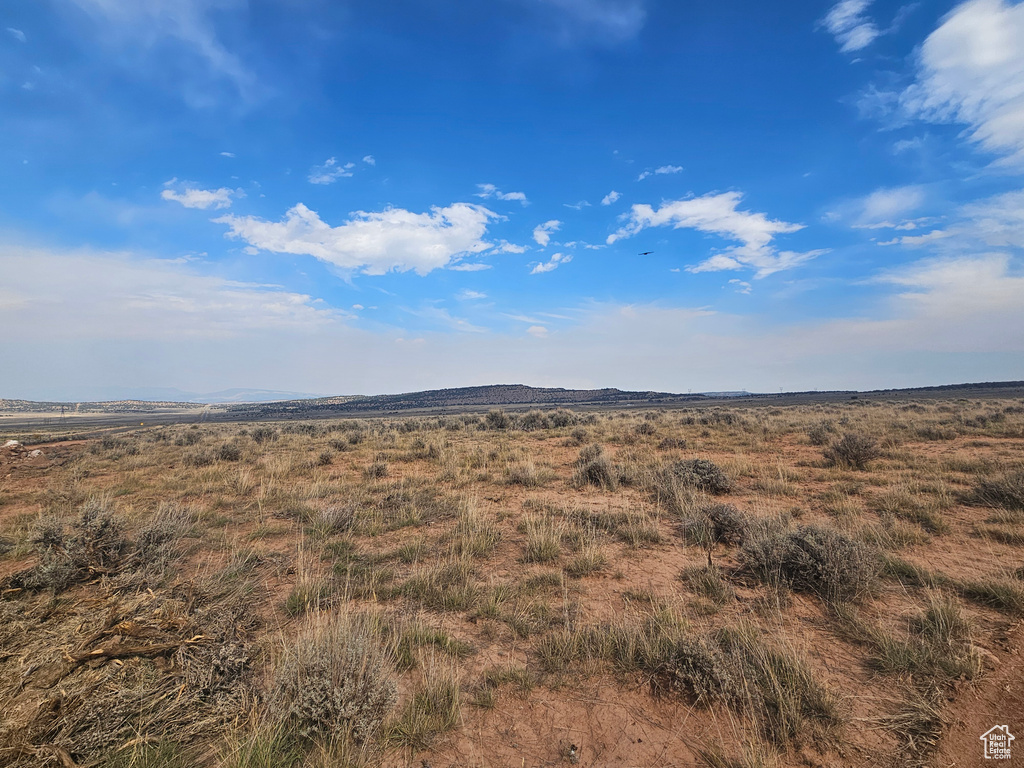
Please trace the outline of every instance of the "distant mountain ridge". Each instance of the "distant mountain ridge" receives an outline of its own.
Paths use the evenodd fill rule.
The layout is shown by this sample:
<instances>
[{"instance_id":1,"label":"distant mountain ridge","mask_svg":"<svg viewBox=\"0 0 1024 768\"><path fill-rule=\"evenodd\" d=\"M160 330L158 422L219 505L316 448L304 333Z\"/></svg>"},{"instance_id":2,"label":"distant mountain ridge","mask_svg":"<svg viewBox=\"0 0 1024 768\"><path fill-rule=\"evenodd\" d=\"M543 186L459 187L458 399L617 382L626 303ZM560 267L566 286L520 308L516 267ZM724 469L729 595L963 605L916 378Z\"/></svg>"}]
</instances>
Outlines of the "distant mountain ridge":
<instances>
[{"instance_id":1,"label":"distant mountain ridge","mask_svg":"<svg viewBox=\"0 0 1024 768\"><path fill-rule=\"evenodd\" d=\"M251 410L266 415L295 411L312 412L322 411L331 413L471 407L538 405L565 405L666 402L704 399L703 395L682 395L673 393L650 391L625 391L613 388L582 390L559 388L540 388L519 384L440 389L390 395L334 397L256 404L228 406L229 411Z\"/></svg>"}]
</instances>

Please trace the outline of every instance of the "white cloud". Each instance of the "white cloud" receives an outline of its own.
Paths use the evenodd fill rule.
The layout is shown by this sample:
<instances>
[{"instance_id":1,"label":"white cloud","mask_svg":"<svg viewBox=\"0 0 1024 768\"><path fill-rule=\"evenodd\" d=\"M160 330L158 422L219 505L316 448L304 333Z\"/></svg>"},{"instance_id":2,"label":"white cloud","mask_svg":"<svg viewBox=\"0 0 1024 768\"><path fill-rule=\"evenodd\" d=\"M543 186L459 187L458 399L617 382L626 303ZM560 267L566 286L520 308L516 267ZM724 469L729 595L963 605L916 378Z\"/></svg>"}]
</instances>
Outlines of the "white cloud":
<instances>
[{"instance_id":1,"label":"white cloud","mask_svg":"<svg viewBox=\"0 0 1024 768\"><path fill-rule=\"evenodd\" d=\"M924 234L898 237L877 244L885 246L900 245L914 248L929 246L938 252L953 256L974 253L982 253L995 248L1024 249L1024 189L1000 194L964 205L952 213L949 218L950 222L945 229L935 229Z\"/></svg>"},{"instance_id":2,"label":"white cloud","mask_svg":"<svg viewBox=\"0 0 1024 768\"><path fill-rule=\"evenodd\" d=\"M487 294L482 292L467 289L460 292L456 297L460 300L481 300L487 298Z\"/></svg>"},{"instance_id":3,"label":"white cloud","mask_svg":"<svg viewBox=\"0 0 1024 768\"><path fill-rule=\"evenodd\" d=\"M230 158L235 158L236 154L235 153L226 151L223 151L219 153L221 157Z\"/></svg>"},{"instance_id":4,"label":"white cloud","mask_svg":"<svg viewBox=\"0 0 1024 768\"><path fill-rule=\"evenodd\" d=\"M476 196L484 199L488 199L493 197L505 201L514 201L519 202L524 206L530 204L524 192L511 192L507 193L501 192L494 184L476 184L480 191Z\"/></svg>"},{"instance_id":5,"label":"white cloud","mask_svg":"<svg viewBox=\"0 0 1024 768\"><path fill-rule=\"evenodd\" d=\"M171 42L182 45L214 75L231 81L242 96L251 96L256 80L236 55L226 49L216 34L212 18L215 13L234 10L242 6L237 0L71 0L94 20L97 32L108 42L122 48L134 48L153 61L158 60L162 70L166 71L170 59L159 43ZM211 102L209 90L194 83L182 83L188 99L198 106L208 106Z\"/></svg>"},{"instance_id":6,"label":"white cloud","mask_svg":"<svg viewBox=\"0 0 1024 768\"><path fill-rule=\"evenodd\" d=\"M275 286L238 282L201 274L202 263L189 259L151 259L128 254L81 251L58 252L5 247L0 262L0 282L9 298L0 298L0 325L19 328L20 338L53 341L61 339L136 339L227 338L253 331L290 329L311 331L337 322L342 314L320 306L316 299Z\"/></svg>"},{"instance_id":7,"label":"white cloud","mask_svg":"<svg viewBox=\"0 0 1024 768\"><path fill-rule=\"evenodd\" d=\"M161 199L178 202L186 208L201 209L221 209L230 207L232 203L232 197L236 192L226 188L221 188L213 190L207 190L186 186L180 193L168 188L161 191Z\"/></svg>"},{"instance_id":8,"label":"white cloud","mask_svg":"<svg viewBox=\"0 0 1024 768\"><path fill-rule=\"evenodd\" d=\"M1024 165L1024 43L1024 2L1011 5L1001 0L970 0L956 7L928 37L920 48L917 81L901 95L901 103L906 111L930 121L962 123L970 126L970 139L987 151L1002 157L1004 163L1016 166Z\"/></svg>"},{"instance_id":9,"label":"white cloud","mask_svg":"<svg viewBox=\"0 0 1024 768\"><path fill-rule=\"evenodd\" d=\"M835 37L843 52L855 52L868 46L880 35L880 31L871 18L864 14L872 0L842 0L831 8L821 23Z\"/></svg>"},{"instance_id":10,"label":"white cloud","mask_svg":"<svg viewBox=\"0 0 1024 768\"><path fill-rule=\"evenodd\" d=\"M11 27L7 27L6 30L9 34L20 42L25 43L27 40L25 33L21 30L16 28Z\"/></svg>"},{"instance_id":11,"label":"white cloud","mask_svg":"<svg viewBox=\"0 0 1024 768\"><path fill-rule=\"evenodd\" d=\"M527 327L526 332L530 335L536 338L546 338L549 334L548 327L537 325Z\"/></svg>"},{"instance_id":12,"label":"white cloud","mask_svg":"<svg viewBox=\"0 0 1024 768\"><path fill-rule=\"evenodd\" d=\"M651 227L670 226L676 229L689 228L741 242L740 246L732 246L688 270L692 272L731 270L750 268L757 270L755 277L760 278L782 270L792 268L826 252L817 250L800 253L789 251L778 252L772 244L775 235L799 231L804 225L769 219L765 214L736 210L743 197L739 192L726 192L666 202L656 210L646 204L635 204L623 218L628 223L606 239L609 245Z\"/></svg>"},{"instance_id":13,"label":"white cloud","mask_svg":"<svg viewBox=\"0 0 1024 768\"><path fill-rule=\"evenodd\" d=\"M353 176L354 163L349 162L343 165L338 164L335 157L330 157L321 165L312 167L307 178L310 183L321 185L329 185L340 178L351 177Z\"/></svg>"},{"instance_id":14,"label":"white cloud","mask_svg":"<svg viewBox=\"0 0 1024 768\"><path fill-rule=\"evenodd\" d=\"M572 209L579 211L586 207L590 207L591 205L587 200L581 200L576 203L572 204L563 204L563 206Z\"/></svg>"},{"instance_id":15,"label":"white cloud","mask_svg":"<svg viewBox=\"0 0 1024 768\"><path fill-rule=\"evenodd\" d=\"M525 252L529 249L525 246L511 243L503 239L492 249L496 253L511 253L520 254Z\"/></svg>"},{"instance_id":16,"label":"white cloud","mask_svg":"<svg viewBox=\"0 0 1024 768\"><path fill-rule=\"evenodd\" d=\"M919 186L905 186L903 187L880 189L869 194L863 201L862 206L861 223L875 223L889 219L902 218L918 209L924 203L924 190Z\"/></svg>"},{"instance_id":17,"label":"white cloud","mask_svg":"<svg viewBox=\"0 0 1024 768\"><path fill-rule=\"evenodd\" d=\"M903 187L880 188L861 198L842 203L836 209L825 214L824 219L829 222L848 221L854 229L914 229L926 220L922 219L911 220L906 217L917 211L924 205L927 195L924 187L917 185L908 185Z\"/></svg>"},{"instance_id":18,"label":"white cloud","mask_svg":"<svg viewBox=\"0 0 1024 768\"><path fill-rule=\"evenodd\" d=\"M228 236L242 239L253 246L270 252L308 255L346 270L362 270L365 274L380 275L392 270L401 272L411 270L421 275L442 267L459 268L465 271L482 268L471 265L452 265L462 256L488 250L492 245L483 240L489 221L497 215L481 206L457 202L444 208L435 207L428 213L415 213L399 208L390 208L377 212L355 211L346 223L333 227L322 221L316 212L300 203L288 210L283 221L273 222L255 217L224 216L213 220L229 226Z\"/></svg>"},{"instance_id":19,"label":"white cloud","mask_svg":"<svg viewBox=\"0 0 1024 768\"><path fill-rule=\"evenodd\" d=\"M562 222L558 220L550 220L535 227L533 231L533 237L536 242L544 248L549 244L551 237L551 233L557 231L561 228Z\"/></svg>"},{"instance_id":20,"label":"white cloud","mask_svg":"<svg viewBox=\"0 0 1024 768\"><path fill-rule=\"evenodd\" d=\"M652 171L647 169L638 176L637 181L641 181L653 175L668 175L680 173L685 169L681 166L667 165L656 168Z\"/></svg>"},{"instance_id":21,"label":"white cloud","mask_svg":"<svg viewBox=\"0 0 1024 768\"><path fill-rule=\"evenodd\" d=\"M549 272L554 270L561 265L572 261L573 256L569 254L555 253L550 258L548 262L537 262L529 274L539 274Z\"/></svg>"},{"instance_id":22,"label":"white cloud","mask_svg":"<svg viewBox=\"0 0 1024 768\"><path fill-rule=\"evenodd\" d=\"M447 267L449 270L456 271L473 272L487 270L492 268L492 265L483 263L469 263L461 262Z\"/></svg>"},{"instance_id":23,"label":"white cloud","mask_svg":"<svg viewBox=\"0 0 1024 768\"><path fill-rule=\"evenodd\" d=\"M735 287L736 292L746 295L751 294L752 290L751 283L737 279L730 279L728 284L736 286Z\"/></svg>"},{"instance_id":24,"label":"white cloud","mask_svg":"<svg viewBox=\"0 0 1024 768\"><path fill-rule=\"evenodd\" d=\"M511 192L507 193L498 193L497 198L506 201L517 201L523 204L524 206L528 204L528 200L524 192Z\"/></svg>"},{"instance_id":25,"label":"white cloud","mask_svg":"<svg viewBox=\"0 0 1024 768\"><path fill-rule=\"evenodd\" d=\"M369 165L374 166L376 165L376 161L374 155L367 155L362 158L362 162Z\"/></svg>"},{"instance_id":26,"label":"white cloud","mask_svg":"<svg viewBox=\"0 0 1024 768\"><path fill-rule=\"evenodd\" d=\"M601 205L605 206L609 206L617 201L621 198L621 193L614 190L612 190L601 200Z\"/></svg>"}]
</instances>

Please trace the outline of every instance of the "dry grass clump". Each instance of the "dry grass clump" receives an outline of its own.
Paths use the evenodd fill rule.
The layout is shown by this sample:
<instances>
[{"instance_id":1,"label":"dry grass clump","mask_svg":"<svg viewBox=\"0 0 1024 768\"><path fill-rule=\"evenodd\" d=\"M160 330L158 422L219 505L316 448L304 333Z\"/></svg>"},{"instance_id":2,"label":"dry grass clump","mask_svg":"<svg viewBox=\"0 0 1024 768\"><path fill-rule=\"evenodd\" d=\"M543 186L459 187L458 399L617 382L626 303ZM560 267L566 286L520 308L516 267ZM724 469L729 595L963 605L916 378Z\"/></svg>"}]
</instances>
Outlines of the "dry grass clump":
<instances>
[{"instance_id":1,"label":"dry grass clump","mask_svg":"<svg viewBox=\"0 0 1024 768\"><path fill-rule=\"evenodd\" d=\"M326 504L315 511L310 522L311 528L315 535L324 538L337 534L349 532L353 525L355 517L355 511L350 505Z\"/></svg>"},{"instance_id":2,"label":"dry grass clump","mask_svg":"<svg viewBox=\"0 0 1024 768\"><path fill-rule=\"evenodd\" d=\"M884 555L881 560L884 574L906 586L949 589L963 597L979 604L984 605L1011 616L1024 616L1024 589L1010 578L968 579L955 578L948 575L891 555Z\"/></svg>"},{"instance_id":3,"label":"dry grass clump","mask_svg":"<svg viewBox=\"0 0 1024 768\"><path fill-rule=\"evenodd\" d=\"M766 521L750 528L741 548L741 557L745 568L756 577L771 585L813 592L830 601L854 600L868 593L876 581L878 571L877 556L868 546L833 528L811 525L801 527L794 531L788 531L777 521Z\"/></svg>"},{"instance_id":4,"label":"dry grass clump","mask_svg":"<svg viewBox=\"0 0 1024 768\"><path fill-rule=\"evenodd\" d=\"M684 619L674 611L660 610L644 616L629 617L610 624L586 628L568 627L545 636L536 646L541 667L549 672L561 672L594 662L605 662L621 672L642 672L649 676L654 693L677 695L703 705L723 704L750 717L769 740L781 747L836 726L841 720L835 697L816 680L809 667L795 652L768 643L754 626L744 623L735 628L699 634L690 631Z\"/></svg>"},{"instance_id":5,"label":"dry grass clump","mask_svg":"<svg viewBox=\"0 0 1024 768\"><path fill-rule=\"evenodd\" d=\"M566 524L564 518L547 512L526 516L523 521L523 529L526 536L524 551L524 562L543 563L552 561L561 556L562 542L566 532Z\"/></svg>"},{"instance_id":6,"label":"dry grass clump","mask_svg":"<svg viewBox=\"0 0 1024 768\"><path fill-rule=\"evenodd\" d=\"M322 739L341 736L359 744L373 737L391 712L397 700L396 684L392 672L392 663L380 642L379 636L367 619L336 614L312 619L294 640L286 645L277 667L270 699L270 711L277 713L294 732L307 739Z\"/></svg>"},{"instance_id":7,"label":"dry grass clump","mask_svg":"<svg viewBox=\"0 0 1024 768\"><path fill-rule=\"evenodd\" d=\"M531 460L511 463L506 467L505 477L507 484L528 487L538 487L552 479L555 475L549 470L543 469L539 470Z\"/></svg>"},{"instance_id":8,"label":"dry grass clump","mask_svg":"<svg viewBox=\"0 0 1024 768\"><path fill-rule=\"evenodd\" d=\"M924 681L943 684L956 679L971 679L981 672L981 658L973 642L971 626L957 601L939 591L929 594L926 608L907 622L907 636L900 637L871 624L862 619L856 610L846 607L837 610L844 634L852 640L869 646L871 653L868 662L873 669L884 673L912 677L920 684Z\"/></svg>"},{"instance_id":9,"label":"dry grass clump","mask_svg":"<svg viewBox=\"0 0 1024 768\"><path fill-rule=\"evenodd\" d=\"M933 534L946 534L951 528L940 511L940 504L933 498L924 495L920 490L910 486L903 485L887 488L877 499L877 511L884 516L892 516L918 524L926 531Z\"/></svg>"},{"instance_id":10,"label":"dry grass clump","mask_svg":"<svg viewBox=\"0 0 1024 768\"><path fill-rule=\"evenodd\" d=\"M459 719L461 708L461 695L457 673L451 667L436 665L426 671L422 684L410 700L401 710L396 717L387 723L382 739L386 743L393 746L402 746L418 751L428 748L438 736L454 728Z\"/></svg>"},{"instance_id":11,"label":"dry grass clump","mask_svg":"<svg viewBox=\"0 0 1024 768\"><path fill-rule=\"evenodd\" d=\"M894 712L873 721L876 726L892 733L898 744L903 745L905 764L913 768L930 764L928 758L938 745L945 725L945 721L942 713L943 705L942 699L935 690L925 691L911 690L903 700L898 702Z\"/></svg>"},{"instance_id":12,"label":"dry grass clump","mask_svg":"<svg viewBox=\"0 0 1024 768\"><path fill-rule=\"evenodd\" d=\"M861 470L867 470L869 462L875 459L880 455L877 442L873 437L859 433L847 432L837 441L825 448L822 452L827 464L831 466Z\"/></svg>"},{"instance_id":13,"label":"dry grass clump","mask_svg":"<svg viewBox=\"0 0 1024 768\"><path fill-rule=\"evenodd\" d=\"M619 486L619 473L608 457L604 453L603 448L596 444L592 444L582 449L576 461L572 482L573 486L578 488L590 485L613 491Z\"/></svg>"},{"instance_id":14,"label":"dry grass clump","mask_svg":"<svg viewBox=\"0 0 1024 768\"><path fill-rule=\"evenodd\" d=\"M467 610L475 606L479 598L479 591L473 579L474 569L468 558L464 556L442 560L418 571L398 588L398 593L426 608L441 611L457 612Z\"/></svg>"},{"instance_id":15,"label":"dry grass clump","mask_svg":"<svg viewBox=\"0 0 1024 768\"><path fill-rule=\"evenodd\" d=\"M441 652L453 658L463 658L473 654L475 650L473 646L440 629L426 624L418 617L411 620L403 620L386 625L383 630L388 635L398 669L403 671L419 667L418 651L425 650L431 652Z\"/></svg>"},{"instance_id":16,"label":"dry grass clump","mask_svg":"<svg viewBox=\"0 0 1024 768\"><path fill-rule=\"evenodd\" d=\"M597 530L589 526L578 539L575 554L565 568L565 573L574 578L582 578L602 570L607 565L608 560L598 540Z\"/></svg>"},{"instance_id":17,"label":"dry grass clump","mask_svg":"<svg viewBox=\"0 0 1024 768\"><path fill-rule=\"evenodd\" d=\"M748 623L742 623L736 627L719 630L716 637L718 645L735 659L741 671L744 705L753 715L764 735L777 746L785 747L811 737L828 736L842 721L837 698L816 679L807 663L793 650L767 642L756 627Z\"/></svg>"},{"instance_id":18,"label":"dry grass clump","mask_svg":"<svg viewBox=\"0 0 1024 768\"><path fill-rule=\"evenodd\" d=\"M722 605L735 598L735 590L725 579L722 571L719 567L712 565L710 566L696 566L685 569L681 574L681 578L692 591L718 605Z\"/></svg>"},{"instance_id":19,"label":"dry grass clump","mask_svg":"<svg viewBox=\"0 0 1024 768\"><path fill-rule=\"evenodd\" d=\"M975 504L996 507L1014 511L1024 511L1024 471L1017 471L1008 473L995 477L980 478L970 493L966 495L965 500Z\"/></svg>"},{"instance_id":20,"label":"dry grass clump","mask_svg":"<svg viewBox=\"0 0 1024 768\"><path fill-rule=\"evenodd\" d=\"M465 502L461 508L453 535L453 546L455 554L478 558L483 558L489 556L497 546L501 538L500 530L471 502Z\"/></svg>"}]
</instances>

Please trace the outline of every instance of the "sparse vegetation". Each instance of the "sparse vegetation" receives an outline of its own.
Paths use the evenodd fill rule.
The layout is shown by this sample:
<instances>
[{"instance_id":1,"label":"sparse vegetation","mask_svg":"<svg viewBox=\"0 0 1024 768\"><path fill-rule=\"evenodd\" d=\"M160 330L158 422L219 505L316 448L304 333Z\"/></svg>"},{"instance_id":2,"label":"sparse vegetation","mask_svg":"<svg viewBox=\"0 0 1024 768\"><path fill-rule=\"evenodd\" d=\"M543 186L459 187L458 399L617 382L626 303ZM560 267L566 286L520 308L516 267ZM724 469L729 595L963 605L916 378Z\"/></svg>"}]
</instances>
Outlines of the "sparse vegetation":
<instances>
[{"instance_id":1,"label":"sparse vegetation","mask_svg":"<svg viewBox=\"0 0 1024 768\"><path fill-rule=\"evenodd\" d=\"M1007 624L1024 615L1024 513L1019 498L1024 406L1011 399L884 400L874 396L796 405L724 405L580 412L543 406L475 413L146 427L56 444L23 470L16 455L0 454L0 763L17 768L39 765L311 768L446 764L470 742L490 764L520 764L523 727L536 735L528 761L650 762L687 751L708 766L884 765L895 753L907 764L925 764L944 743L946 726L961 718L966 680L989 701L1006 674L1019 672L1019 647ZM567 725L604 740L611 722L630 737L600 758L586 738L563 739ZM641 736L617 721L620 712L646 711L650 696L661 700Z\"/></svg>"}]
</instances>

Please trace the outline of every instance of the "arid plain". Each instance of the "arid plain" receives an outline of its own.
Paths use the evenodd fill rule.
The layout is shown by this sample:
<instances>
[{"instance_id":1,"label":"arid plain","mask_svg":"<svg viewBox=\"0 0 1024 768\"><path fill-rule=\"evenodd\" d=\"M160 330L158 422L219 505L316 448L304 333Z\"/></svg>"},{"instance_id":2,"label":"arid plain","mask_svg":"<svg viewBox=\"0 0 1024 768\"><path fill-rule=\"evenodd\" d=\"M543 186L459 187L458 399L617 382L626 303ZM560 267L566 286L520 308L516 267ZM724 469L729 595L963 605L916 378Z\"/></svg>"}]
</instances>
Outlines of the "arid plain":
<instances>
[{"instance_id":1,"label":"arid plain","mask_svg":"<svg viewBox=\"0 0 1024 768\"><path fill-rule=\"evenodd\" d=\"M0 451L0 765L133 767L424 766L960 766L983 764L981 735L997 724L1024 732L1024 400L954 398L849 400L802 405L601 411L555 409L438 416L159 426L49 443L25 433L4 435L24 443Z\"/></svg>"}]
</instances>

